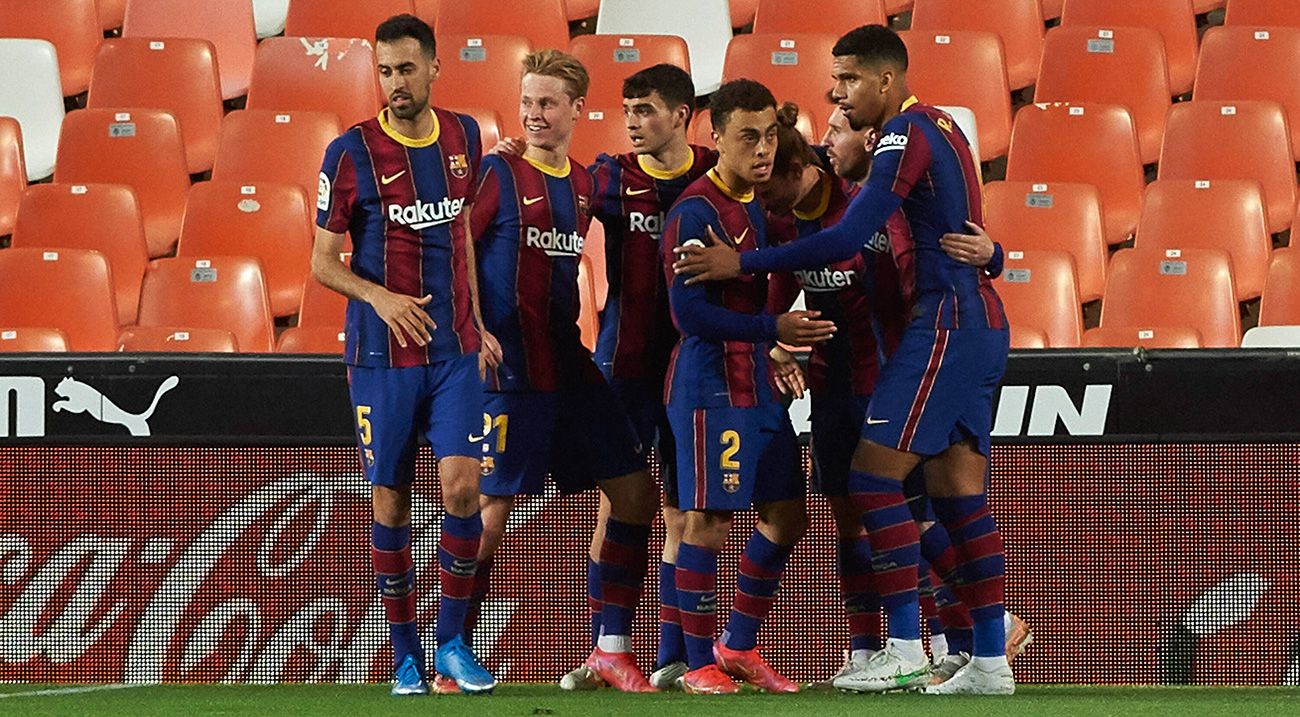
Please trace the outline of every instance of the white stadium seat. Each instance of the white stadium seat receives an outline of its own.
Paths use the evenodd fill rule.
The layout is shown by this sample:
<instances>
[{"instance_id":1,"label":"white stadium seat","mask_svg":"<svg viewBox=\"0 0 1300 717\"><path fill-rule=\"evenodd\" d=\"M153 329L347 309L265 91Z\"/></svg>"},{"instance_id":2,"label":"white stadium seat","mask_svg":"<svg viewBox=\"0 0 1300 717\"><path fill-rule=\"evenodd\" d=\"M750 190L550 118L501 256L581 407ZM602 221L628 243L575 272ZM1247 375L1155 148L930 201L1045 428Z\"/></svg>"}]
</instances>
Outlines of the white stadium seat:
<instances>
[{"instance_id":1,"label":"white stadium seat","mask_svg":"<svg viewBox=\"0 0 1300 717\"><path fill-rule=\"evenodd\" d=\"M59 70L54 46L48 41L28 39L0 39L0 89L0 116L11 116L18 120L22 133L28 181L35 181L51 176L54 170L60 132L64 115L64 107Z\"/></svg>"},{"instance_id":2,"label":"white stadium seat","mask_svg":"<svg viewBox=\"0 0 1300 717\"><path fill-rule=\"evenodd\" d=\"M1241 348L1300 348L1300 326L1257 326L1247 331L1242 341Z\"/></svg>"},{"instance_id":3,"label":"white stadium seat","mask_svg":"<svg viewBox=\"0 0 1300 717\"><path fill-rule=\"evenodd\" d=\"M288 12L289 0L252 0L257 37L260 39L277 35L284 31Z\"/></svg>"},{"instance_id":4,"label":"white stadium seat","mask_svg":"<svg viewBox=\"0 0 1300 717\"><path fill-rule=\"evenodd\" d=\"M728 0L662 0L652 3L635 0L603 0L600 5L596 29L597 34L629 34L674 35L682 37L688 44L692 75L697 95L709 94L720 86L724 59L732 31ZM826 57L828 77L830 59Z\"/></svg>"},{"instance_id":5,"label":"white stadium seat","mask_svg":"<svg viewBox=\"0 0 1300 717\"><path fill-rule=\"evenodd\" d=\"M977 121L974 113L970 108L954 106L937 106L942 110L949 113L968 140L972 154L978 164L981 159Z\"/></svg>"}]
</instances>

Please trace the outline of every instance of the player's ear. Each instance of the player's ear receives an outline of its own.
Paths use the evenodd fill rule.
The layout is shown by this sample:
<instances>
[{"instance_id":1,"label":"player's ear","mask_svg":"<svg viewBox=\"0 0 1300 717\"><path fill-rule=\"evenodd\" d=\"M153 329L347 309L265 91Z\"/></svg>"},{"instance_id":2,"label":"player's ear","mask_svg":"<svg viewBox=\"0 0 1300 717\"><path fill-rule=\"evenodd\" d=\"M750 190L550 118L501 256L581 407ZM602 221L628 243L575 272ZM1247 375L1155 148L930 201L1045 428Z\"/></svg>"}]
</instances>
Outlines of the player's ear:
<instances>
[{"instance_id":1,"label":"player's ear","mask_svg":"<svg viewBox=\"0 0 1300 717\"><path fill-rule=\"evenodd\" d=\"M580 118L585 107L586 100L585 96L580 96L574 100L573 106L575 112Z\"/></svg>"},{"instance_id":2,"label":"player's ear","mask_svg":"<svg viewBox=\"0 0 1300 717\"><path fill-rule=\"evenodd\" d=\"M691 116L691 108L687 105L684 104L677 107L673 112L675 120L674 129L675 129L679 126L686 126Z\"/></svg>"},{"instance_id":3,"label":"player's ear","mask_svg":"<svg viewBox=\"0 0 1300 717\"><path fill-rule=\"evenodd\" d=\"M429 70L431 82L436 81L440 72L440 60L435 56L430 61Z\"/></svg>"}]
</instances>

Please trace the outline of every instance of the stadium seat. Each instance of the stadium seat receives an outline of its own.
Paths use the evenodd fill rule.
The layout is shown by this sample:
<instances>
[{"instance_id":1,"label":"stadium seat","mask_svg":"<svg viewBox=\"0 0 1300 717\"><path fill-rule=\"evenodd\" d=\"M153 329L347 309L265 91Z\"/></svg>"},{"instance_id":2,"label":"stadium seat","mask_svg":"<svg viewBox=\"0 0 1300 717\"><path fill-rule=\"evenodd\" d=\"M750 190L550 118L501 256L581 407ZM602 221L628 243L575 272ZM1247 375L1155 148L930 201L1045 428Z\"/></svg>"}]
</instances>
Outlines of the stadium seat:
<instances>
[{"instance_id":1,"label":"stadium seat","mask_svg":"<svg viewBox=\"0 0 1300 717\"><path fill-rule=\"evenodd\" d=\"M0 38L24 38L45 40L53 44L56 49L63 96L69 97L81 94L88 88L97 51L103 39L95 0L6 0L0 16Z\"/></svg>"},{"instance_id":2,"label":"stadium seat","mask_svg":"<svg viewBox=\"0 0 1300 717\"><path fill-rule=\"evenodd\" d=\"M1202 347L1200 336L1196 329L1159 327L1159 328L1099 327L1085 331L1082 346L1092 348L1133 348L1140 347L1150 349L1193 349Z\"/></svg>"},{"instance_id":3,"label":"stadium seat","mask_svg":"<svg viewBox=\"0 0 1300 717\"><path fill-rule=\"evenodd\" d=\"M884 0L884 4L887 14L892 17L912 10L914 5L914 0Z\"/></svg>"},{"instance_id":4,"label":"stadium seat","mask_svg":"<svg viewBox=\"0 0 1300 717\"><path fill-rule=\"evenodd\" d=\"M445 105L452 102L461 107L476 107L495 111L504 124L499 128L503 136L519 136L522 130L519 123L520 103L520 84L523 58L534 50L526 38L497 35L451 36L439 34L441 69L432 89L434 104ZM493 78L491 82L484 81L485 76Z\"/></svg>"},{"instance_id":5,"label":"stadium seat","mask_svg":"<svg viewBox=\"0 0 1300 717\"><path fill-rule=\"evenodd\" d=\"M1069 254L1058 251L1029 251L1007 250L1004 272L994 284L1003 302L1009 323L1042 331L1046 337L1046 348L1070 348L1079 346L1081 340L1082 314L1074 264Z\"/></svg>"},{"instance_id":6,"label":"stadium seat","mask_svg":"<svg viewBox=\"0 0 1300 717\"><path fill-rule=\"evenodd\" d=\"M936 105L936 108L942 110L950 115L957 126L965 137L970 147L972 154L977 160L982 157L979 136L979 125L973 111L967 107L947 105ZM983 182L981 168L977 165L975 170Z\"/></svg>"},{"instance_id":7,"label":"stadium seat","mask_svg":"<svg viewBox=\"0 0 1300 717\"><path fill-rule=\"evenodd\" d=\"M310 200L315 200L322 160L326 146L343 132L338 117L330 112L251 110L232 111L224 118L212 178L243 183L286 183L300 186Z\"/></svg>"},{"instance_id":8,"label":"stadium seat","mask_svg":"<svg viewBox=\"0 0 1300 717\"><path fill-rule=\"evenodd\" d=\"M458 113L470 116L479 125L480 142L484 153L490 152L499 141L502 135L501 129L503 122L498 112L489 109L469 107L447 108Z\"/></svg>"},{"instance_id":9,"label":"stadium seat","mask_svg":"<svg viewBox=\"0 0 1300 717\"><path fill-rule=\"evenodd\" d=\"M133 0L128 6L121 34L127 38L192 38L209 40L215 49L222 97L228 100L247 95L256 44L256 29L253 5L247 2L194 2L190 0Z\"/></svg>"},{"instance_id":10,"label":"stadium seat","mask_svg":"<svg viewBox=\"0 0 1300 717\"><path fill-rule=\"evenodd\" d=\"M440 4L440 0L413 0L413 4L416 16L420 18L433 27L436 20L438 8Z\"/></svg>"},{"instance_id":11,"label":"stadium seat","mask_svg":"<svg viewBox=\"0 0 1300 717\"><path fill-rule=\"evenodd\" d=\"M1056 19L1060 17L1062 13L1065 0L1041 0L1040 6L1044 20L1048 21Z\"/></svg>"},{"instance_id":12,"label":"stadium seat","mask_svg":"<svg viewBox=\"0 0 1300 717\"><path fill-rule=\"evenodd\" d=\"M246 108L282 111L303 110L331 112L339 117L345 128L376 116L384 102L378 85L375 56L370 41L334 38L274 37L261 41L256 52Z\"/></svg>"},{"instance_id":13,"label":"stadium seat","mask_svg":"<svg viewBox=\"0 0 1300 717\"><path fill-rule=\"evenodd\" d=\"M66 336L69 349L77 352L115 351L118 323L109 266L104 256L94 251L69 249L9 248L0 252L0 316L0 326L49 328L61 330Z\"/></svg>"},{"instance_id":14,"label":"stadium seat","mask_svg":"<svg viewBox=\"0 0 1300 717\"><path fill-rule=\"evenodd\" d=\"M289 0L252 0L252 6L255 20L256 32L259 39L271 37L281 34L284 30L288 12Z\"/></svg>"},{"instance_id":15,"label":"stadium seat","mask_svg":"<svg viewBox=\"0 0 1300 717\"><path fill-rule=\"evenodd\" d=\"M1258 183L1250 180L1159 180L1148 186L1134 246L1145 249L1189 248L1222 249L1230 255L1238 301L1246 301L1259 297L1263 291L1273 248L1267 229L1263 197Z\"/></svg>"},{"instance_id":16,"label":"stadium seat","mask_svg":"<svg viewBox=\"0 0 1300 717\"><path fill-rule=\"evenodd\" d=\"M1259 325L1264 326L1287 325L1300 325L1300 248L1294 247L1277 249L1273 254L1260 307Z\"/></svg>"},{"instance_id":17,"label":"stadium seat","mask_svg":"<svg viewBox=\"0 0 1300 717\"><path fill-rule=\"evenodd\" d=\"M214 48L207 40L120 38L106 40L100 48L87 100L87 108L144 108L164 110L173 114L179 123L190 175L210 171L215 156L223 113L222 99Z\"/></svg>"},{"instance_id":18,"label":"stadium seat","mask_svg":"<svg viewBox=\"0 0 1300 717\"><path fill-rule=\"evenodd\" d=\"M302 299L303 277L309 273L314 216L310 213L306 194L297 185L260 183L254 184L214 180L196 184L190 192L177 251L177 257L201 257L214 255L251 256L259 259L264 273L272 315L287 316L297 312Z\"/></svg>"},{"instance_id":19,"label":"stadium seat","mask_svg":"<svg viewBox=\"0 0 1300 717\"><path fill-rule=\"evenodd\" d=\"M1035 104L1023 107L1017 112L1008 157L1006 180L1036 183L1075 183L1092 184L1098 188L1102 201L1105 234L1109 245L1124 242L1136 229L1144 185L1144 177L1132 118L1124 108L1112 105Z\"/></svg>"},{"instance_id":20,"label":"stadium seat","mask_svg":"<svg viewBox=\"0 0 1300 717\"><path fill-rule=\"evenodd\" d=\"M1194 0L1194 6L1195 12L1199 15L1208 13L1214 10L1224 8L1226 0Z\"/></svg>"},{"instance_id":21,"label":"stadium seat","mask_svg":"<svg viewBox=\"0 0 1300 717\"><path fill-rule=\"evenodd\" d=\"M1085 26L1110 28L1121 27L1140 27L1157 31L1162 36L1169 75L1169 84L1173 94L1182 95L1192 90L1198 46L1198 36L1192 0L1143 0L1137 3L1130 0L1068 0L1060 20L1063 27Z\"/></svg>"},{"instance_id":22,"label":"stadium seat","mask_svg":"<svg viewBox=\"0 0 1300 717\"><path fill-rule=\"evenodd\" d=\"M569 44L569 30L563 0L513 0L504 3L497 0L451 0L439 3L435 24L441 42L442 36L477 36L483 34L510 35L527 38L536 49L567 49Z\"/></svg>"},{"instance_id":23,"label":"stadium seat","mask_svg":"<svg viewBox=\"0 0 1300 717\"><path fill-rule=\"evenodd\" d=\"M985 227L989 235L1008 249L1031 251L1061 251L1070 255L1074 262L1081 301L1085 303L1100 299L1103 295L1108 257L1103 225L1100 194L1092 185L1067 183L1035 184L1027 182L992 182L984 186Z\"/></svg>"},{"instance_id":24,"label":"stadium seat","mask_svg":"<svg viewBox=\"0 0 1300 717\"><path fill-rule=\"evenodd\" d=\"M960 31L952 32L913 31L901 33L908 47L909 59L908 86L923 102L934 105L953 105L969 108L978 120L978 139L981 151L979 158L985 162L1005 155L1009 146L1012 120L1010 96L1001 41L993 33Z\"/></svg>"},{"instance_id":25,"label":"stadium seat","mask_svg":"<svg viewBox=\"0 0 1300 717\"><path fill-rule=\"evenodd\" d=\"M1229 256L1225 251L1206 249L1135 249L1118 251L1112 258L1100 322L1101 327L1142 329L1153 327L1194 329L1198 333L1203 346L1217 348L1238 346L1241 338L1240 316Z\"/></svg>"},{"instance_id":26,"label":"stadium seat","mask_svg":"<svg viewBox=\"0 0 1300 717\"><path fill-rule=\"evenodd\" d=\"M1207 31L1204 37L1193 96L1194 101L1238 102L1244 100L1263 100L1276 102L1282 106L1288 117L1292 147L1300 161L1300 84L1295 81L1300 75L1300 27L1277 27L1264 29L1248 27L1216 27Z\"/></svg>"},{"instance_id":27,"label":"stadium seat","mask_svg":"<svg viewBox=\"0 0 1300 717\"><path fill-rule=\"evenodd\" d=\"M618 154L632 150L626 127L626 123L621 106L601 109L588 105L575 129L569 155L584 166L589 166L600 153Z\"/></svg>"},{"instance_id":28,"label":"stadium seat","mask_svg":"<svg viewBox=\"0 0 1300 717\"><path fill-rule=\"evenodd\" d=\"M720 85L727 44L732 37L733 27L727 0L659 0L650 4L639 0L602 0L597 18L596 33L601 34L646 34L679 36L685 40L689 49L691 71L697 95L702 96L712 93Z\"/></svg>"},{"instance_id":29,"label":"stadium seat","mask_svg":"<svg viewBox=\"0 0 1300 717\"><path fill-rule=\"evenodd\" d=\"M109 263L119 321L123 326L135 323L143 277L148 260L147 246L140 210L133 192L127 186L106 184L71 185L59 184L39 184L31 186L23 198L12 242L14 247L91 250L101 253Z\"/></svg>"},{"instance_id":30,"label":"stadium seat","mask_svg":"<svg viewBox=\"0 0 1300 717\"><path fill-rule=\"evenodd\" d=\"M583 255L580 259L577 279L578 283L580 311L578 320L581 334L582 344L594 352L599 331L599 321L596 305L596 291L593 266L590 257Z\"/></svg>"},{"instance_id":31,"label":"stadium seat","mask_svg":"<svg viewBox=\"0 0 1300 717\"><path fill-rule=\"evenodd\" d=\"M355 0L290 0L286 17L284 32L289 37L325 37L374 39L377 26L390 17L401 14L413 14L415 10L412 0L366 0L362 3Z\"/></svg>"},{"instance_id":32,"label":"stadium seat","mask_svg":"<svg viewBox=\"0 0 1300 717\"><path fill-rule=\"evenodd\" d=\"M821 0L814 10L800 0L759 0L753 22L753 33L804 34L830 34L838 37L850 29L864 25L888 25L888 18L882 0Z\"/></svg>"},{"instance_id":33,"label":"stadium seat","mask_svg":"<svg viewBox=\"0 0 1300 717\"><path fill-rule=\"evenodd\" d=\"M1013 324L1010 328L1010 348L1015 349L1036 349L1049 348L1047 335L1040 329Z\"/></svg>"},{"instance_id":34,"label":"stadium seat","mask_svg":"<svg viewBox=\"0 0 1300 717\"><path fill-rule=\"evenodd\" d=\"M729 4L731 25L734 28L742 28L749 25L754 22L757 10L761 0L729 0Z\"/></svg>"},{"instance_id":35,"label":"stadium seat","mask_svg":"<svg viewBox=\"0 0 1300 717\"><path fill-rule=\"evenodd\" d=\"M570 41L570 52L581 61L592 78L586 101L589 106L613 107L622 105L622 85L625 78L637 71L661 63L673 64L690 72L689 55L685 41L679 37L659 35L579 35Z\"/></svg>"},{"instance_id":36,"label":"stadium seat","mask_svg":"<svg viewBox=\"0 0 1300 717\"><path fill-rule=\"evenodd\" d=\"M1224 24L1228 26L1271 27L1283 26L1290 27L1300 27L1300 5L1292 0L1228 0Z\"/></svg>"},{"instance_id":37,"label":"stadium seat","mask_svg":"<svg viewBox=\"0 0 1300 717\"><path fill-rule=\"evenodd\" d=\"M1295 168L1287 119L1281 107L1273 102L1249 101L1225 103L1192 101L1177 104L1171 109L1159 166L1158 178L1188 180L1249 179L1258 181L1263 186L1270 233L1281 232L1290 225L1296 205L1297 189Z\"/></svg>"},{"instance_id":38,"label":"stadium seat","mask_svg":"<svg viewBox=\"0 0 1300 717\"><path fill-rule=\"evenodd\" d=\"M344 348L345 335L343 331L329 327L294 327L284 331L278 342L277 353L301 354L322 354L341 355Z\"/></svg>"},{"instance_id":39,"label":"stadium seat","mask_svg":"<svg viewBox=\"0 0 1300 717\"><path fill-rule=\"evenodd\" d=\"M939 32L966 30L991 32L999 35L1003 42L1007 64L1008 81L1013 90L1035 84L1041 56L1044 27L1039 0L983 0L977 3L966 0L916 0L912 16L912 29Z\"/></svg>"},{"instance_id":40,"label":"stadium seat","mask_svg":"<svg viewBox=\"0 0 1300 717\"><path fill-rule=\"evenodd\" d=\"M65 112L55 47L47 41L26 39L0 39L0 66L6 69L0 73L0 116L14 117L20 125L28 181L36 181L49 177L54 171L59 135Z\"/></svg>"},{"instance_id":41,"label":"stadium seat","mask_svg":"<svg viewBox=\"0 0 1300 717\"><path fill-rule=\"evenodd\" d=\"M213 256L160 259L151 262L143 284L138 325L144 326L224 329L234 334L241 351L263 353L273 351L273 329L263 274L259 262L252 257Z\"/></svg>"},{"instance_id":42,"label":"stadium seat","mask_svg":"<svg viewBox=\"0 0 1300 717\"><path fill-rule=\"evenodd\" d=\"M102 30L110 31L121 27L124 20L127 0L95 0Z\"/></svg>"},{"instance_id":43,"label":"stadium seat","mask_svg":"<svg viewBox=\"0 0 1300 717\"><path fill-rule=\"evenodd\" d=\"M64 332L58 329L46 328L0 328L0 353L41 352L68 352L68 340Z\"/></svg>"},{"instance_id":44,"label":"stadium seat","mask_svg":"<svg viewBox=\"0 0 1300 717\"><path fill-rule=\"evenodd\" d=\"M69 114L63 125L55 181L64 184L123 184L132 188L140 207L150 257L162 256L170 252L179 234L186 196L190 184L177 120L169 113L159 110L118 111L110 109L86 109Z\"/></svg>"},{"instance_id":45,"label":"stadium seat","mask_svg":"<svg viewBox=\"0 0 1300 717\"><path fill-rule=\"evenodd\" d=\"M1119 27L1111 29L1079 26L1061 27L1049 30L1044 43L1043 58L1035 91L1035 101L1112 104L1124 106L1132 114L1137 132L1142 163L1151 164L1158 158L1171 96L1164 56L1163 41L1157 31L1141 28Z\"/></svg>"},{"instance_id":46,"label":"stadium seat","mask_svg":"<svg viewBox=\"0 0 1300 717\"><path fill-rule=\"evenodd\" d=\"M212 328L184 328L157 326L126 328L120 335L118 341L118 352L206 353L234 353L239 351L237 339L231 331Z\"/></svg>"},{"instance_id":47,"label":"stadium seat","mask_svg":"<svg viewBox=\"0 0 1300 717\"><path fill-rule=\"evenodd\" d=\"M750 34L735 36L728 47L723 72L723 79L753 78L759 80L772 91L778 102L792 101L798 104L802 113L809 115L813 125L813 138L820 138L822 124L830 109L825 94L832 84L830 77L830 61L837 36L828 34Z\"/></svg>"},{"instance_id":48,"label":"stadium seat","mask_svg":"<svg viewBox=\"0 0 1300 717\"><path fill-rule=\"evenodd\" d=\"M1258 326L1248 330L1243 338L1241 348L1300 348L1300 326Z\"/></svg>"},{"instance_id":49,"label":"stadium seat","mask_svg":"<svg viewBox=\"0 0 1300 717\"><path fill-rule=\"evenodd\" d=\"M608 278L605 252L606 246L605 231L602 223L593 217L584 241L583 255L590 259L593 279L595 283L595 300L597 313L604 310L608 294Z\"/></svg>"},{"instance_id":50,"label":"stadium seat","mask_svg":"<svg viewBox=\"0 0 1300 717\"><path fill-rule=\"evenodd\" d=\"M11 234L15 226L19 205L28 184L22 142L21 129L17 120L11 117L0 117L0 236Z\"/></svg>"},{"instance_id":51,"label":"stadium seat","mask_svg":"<svg viewBox=\"0 0 1300 717\"><path fill-rule=\"evenodd\" d=\"M566 19L571 22L590 19L596 16L599 8L600 0L565 0L564 4L566 11Z\"/></svg>"},{"instance_id":52,"label":"stadium seat","mask_svg":"<svg viewBox=\"0 0 1300 717\"><path fill-rule=\"evenodd\" d=\"M298 327L326 327L342 331L345 323L345 315L348 299L342 295L325 287L309 274L305 279L302 304L299 310ZM339 259L345 263L350 263L350 253L341 253Z\"/></svg>"}]
</instances>

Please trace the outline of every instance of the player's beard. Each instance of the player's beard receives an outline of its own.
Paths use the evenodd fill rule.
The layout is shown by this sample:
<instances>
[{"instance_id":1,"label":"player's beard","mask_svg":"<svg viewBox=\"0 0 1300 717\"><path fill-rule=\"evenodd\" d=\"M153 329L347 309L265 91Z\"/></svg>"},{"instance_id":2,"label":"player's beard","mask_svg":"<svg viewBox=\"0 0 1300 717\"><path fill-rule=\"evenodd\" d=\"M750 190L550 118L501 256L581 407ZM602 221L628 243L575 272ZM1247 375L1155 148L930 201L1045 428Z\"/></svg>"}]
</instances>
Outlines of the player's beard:
<instances>
[{"instance_id":1,"label":"player's beard","mask_svg":"<svg viewBox=\"0 0 1300 717\"><path fill-rule=\"evenodd\" d=\"M413 120L429 110L427 101L417 103L413 98L405 107L399 108L390 103L389 108L392 115L399 119L406 121Z\"/></svg>"}]
</instances>

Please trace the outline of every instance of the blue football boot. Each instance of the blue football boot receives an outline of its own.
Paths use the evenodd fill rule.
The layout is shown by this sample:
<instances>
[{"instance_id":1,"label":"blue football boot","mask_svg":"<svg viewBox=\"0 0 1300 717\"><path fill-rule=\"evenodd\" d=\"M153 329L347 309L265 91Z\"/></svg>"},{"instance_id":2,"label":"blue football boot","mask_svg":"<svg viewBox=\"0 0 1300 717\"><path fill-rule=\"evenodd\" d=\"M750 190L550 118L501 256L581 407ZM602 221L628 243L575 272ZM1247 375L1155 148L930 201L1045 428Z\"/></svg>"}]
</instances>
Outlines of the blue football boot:
<instances>
[{"instance_id":1,"label":"blue football boot","mask_svg":"<svg viewBox=\"0 0 1300 717\"><path fill-rule=\"evenodd\" d=\"M464 694L483 694L490 693L496 685L496 681L490 673L479 664L469 647L464 642L461 636L457 637L438 648L435 654L435 669L439 675L452 679Z\"/></svg>"},{"instance_id":2,"label":"blue football boot","mask_svg":"<svg viewBox=\"0 0 1300 717\"><path fill-rule=\"evenodd\" d=\"M407 654L398 667L397 667L390 694L396 696L426 695L430 694L430 686L423 672L423 668L415 656Z\"/></svg>"}]
</instances>

